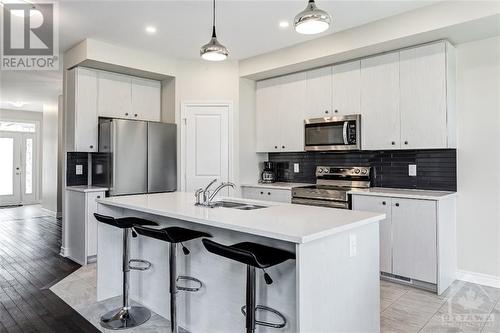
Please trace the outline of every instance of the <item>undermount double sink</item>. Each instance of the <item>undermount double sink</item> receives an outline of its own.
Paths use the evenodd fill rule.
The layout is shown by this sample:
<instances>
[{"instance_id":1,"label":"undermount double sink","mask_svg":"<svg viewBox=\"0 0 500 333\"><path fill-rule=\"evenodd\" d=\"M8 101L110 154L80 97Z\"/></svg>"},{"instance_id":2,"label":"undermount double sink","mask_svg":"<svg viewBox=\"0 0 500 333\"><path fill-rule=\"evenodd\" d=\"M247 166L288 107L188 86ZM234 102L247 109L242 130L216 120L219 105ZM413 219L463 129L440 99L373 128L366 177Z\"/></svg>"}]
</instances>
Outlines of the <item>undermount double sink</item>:
<instances>
[{"instance_id":1,"label":"undermount double sink","mask_svg":"<svg viewBox=\"0 0 500 333\"><path fill-rule=\"evenodd\" d=\"M239 202L220 200L222 201L218 201L212 202L211 206L214 208L218 207L229 208L237 209L242 210L253 210L257 209L266 208L266 206L252 204Z\"/></svg>"}]
</instances>

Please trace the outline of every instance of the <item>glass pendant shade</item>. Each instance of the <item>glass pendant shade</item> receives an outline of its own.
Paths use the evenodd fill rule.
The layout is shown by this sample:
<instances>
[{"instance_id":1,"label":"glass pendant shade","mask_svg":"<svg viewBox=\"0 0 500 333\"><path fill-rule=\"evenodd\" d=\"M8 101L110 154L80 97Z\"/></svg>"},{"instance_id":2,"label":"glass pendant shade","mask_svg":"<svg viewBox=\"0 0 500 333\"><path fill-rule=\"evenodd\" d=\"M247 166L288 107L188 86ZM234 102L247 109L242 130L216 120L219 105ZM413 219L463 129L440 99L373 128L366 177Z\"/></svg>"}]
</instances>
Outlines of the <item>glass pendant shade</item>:
<instances>
[{"instance_id":1,"label":"glass pendant shade","mask_svg":"<svg viewBox=\"0 0 500 333\"><path fill-rule=\"evenodd\" d=\"M317 8L314 0L309 0L307 7L303 11L296 15L294 21L294 25L295 29L298 33L305 34L317 34L326 31L330 27L331 21L331 17L327 12Z\"/></svg>"}]
</instances>

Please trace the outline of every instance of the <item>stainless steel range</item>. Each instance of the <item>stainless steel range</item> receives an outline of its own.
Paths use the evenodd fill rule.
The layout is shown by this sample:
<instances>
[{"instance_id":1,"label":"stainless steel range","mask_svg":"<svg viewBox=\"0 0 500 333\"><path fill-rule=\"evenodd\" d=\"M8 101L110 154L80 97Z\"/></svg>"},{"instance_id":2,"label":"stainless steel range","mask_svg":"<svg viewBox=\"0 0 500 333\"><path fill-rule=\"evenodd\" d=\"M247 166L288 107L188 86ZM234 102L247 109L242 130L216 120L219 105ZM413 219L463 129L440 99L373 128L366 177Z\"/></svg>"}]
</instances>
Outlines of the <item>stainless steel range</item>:
<instances>
[{"instance_id":1,"label":"stainless steel range","mask_svg":"<svg viewBox=\"0 0 500 333\"><path fill-rule=\"evenodd\" d=\"M328 207L337 208L350 209L350 199L347 193L352 190L360 190L370 188L370 179L371 167L323 166L318 166L316 169L316 185L304 187L296 187L292 189L292 203Z\"/></svg>"}]
</instances>

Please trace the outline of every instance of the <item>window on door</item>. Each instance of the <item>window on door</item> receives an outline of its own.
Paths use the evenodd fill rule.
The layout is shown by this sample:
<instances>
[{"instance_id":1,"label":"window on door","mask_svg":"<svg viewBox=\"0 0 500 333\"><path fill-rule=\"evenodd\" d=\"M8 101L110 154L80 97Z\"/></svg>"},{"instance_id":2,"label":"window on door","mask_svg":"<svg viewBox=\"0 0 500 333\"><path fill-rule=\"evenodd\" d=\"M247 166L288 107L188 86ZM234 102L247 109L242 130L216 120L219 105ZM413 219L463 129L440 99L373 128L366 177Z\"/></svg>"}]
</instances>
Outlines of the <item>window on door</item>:
<instances>
[{"instance_id":1,"label":"window on door","mask_svg":"<svg viewBox=\"0 0 500 333\"><path fill-rule=\"evenodd\" d=\"M14 138L5 137L0 139L0 156L3 156L0 160L0 195L13 195L13 179L12 175L14 174Z\"/></svg>"}]
</instances>

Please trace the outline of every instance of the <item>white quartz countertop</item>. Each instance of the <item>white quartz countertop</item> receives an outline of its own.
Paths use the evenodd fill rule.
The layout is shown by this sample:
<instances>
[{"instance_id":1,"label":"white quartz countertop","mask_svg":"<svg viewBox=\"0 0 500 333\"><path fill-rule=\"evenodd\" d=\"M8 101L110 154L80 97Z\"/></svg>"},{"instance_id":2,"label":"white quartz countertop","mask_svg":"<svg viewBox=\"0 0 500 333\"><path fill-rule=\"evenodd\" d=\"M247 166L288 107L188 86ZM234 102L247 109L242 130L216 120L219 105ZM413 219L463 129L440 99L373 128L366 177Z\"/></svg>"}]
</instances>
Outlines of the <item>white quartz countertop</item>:
<instances>
[{"instance_id":1,"label":"white quartz countertop","mask_svg":"<svg viewBox=\"0 0 500 333\"><path fill-rule=\"evenodd\" d=\"M79 192L85 192L83 193L90 192L96 192L107 191L108 189L109 188L93 186L81 185L83 186L67 186L66 189L67 190Z\"/></svg>"},{"instance_id":2,"label":"white quartz countertop","mask_svg":"<svg viewBox=\"0 0 500 333\"><path fill-rule=\"evenodd\" d=\"M240 186L245 187L263 188L270 189L277 189L290 190L295 187L301 187L313 185L315 184L303 183L298 183L280 182L276 182L274 183L264 183L244 184Z\"/></svg>"},{"instance_id":3,"label":"white quartz countertop","mask_svg":"<svg viewBox=\"0 0 500 333\"><path fill-rule=\"evenodd\" d=\"M101 204L124 208L146 213L188 221L205 225L296 243L305 243L372 223L375 223L385 218L384 214L300 205L284 203L275 203L237 198L224 198L224 200L252 203L267 206L266 208L251 210L242 210L221 207L211 208L194 205L194 194L187 192L164 193L111 197L96 200Z\"/></svg>"},{"instance_id":4,"label":"white quartz countertop","mask_svg":"<svg viewBox=\"0 0 500 333\"><path fill-rule=\"evenodd\" d=\"M456 195L456 192L438 191L423 190L411 189L404 189L386 188L375 187L365 190L360 190L350 191L349 194L357 195L374 196L394 197L403 198L407 198L429 200L439 200L447 198Z\"/></svg>"}]
</instances>

